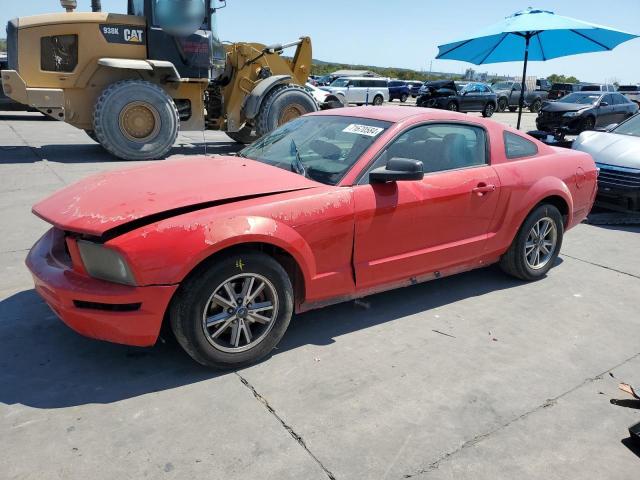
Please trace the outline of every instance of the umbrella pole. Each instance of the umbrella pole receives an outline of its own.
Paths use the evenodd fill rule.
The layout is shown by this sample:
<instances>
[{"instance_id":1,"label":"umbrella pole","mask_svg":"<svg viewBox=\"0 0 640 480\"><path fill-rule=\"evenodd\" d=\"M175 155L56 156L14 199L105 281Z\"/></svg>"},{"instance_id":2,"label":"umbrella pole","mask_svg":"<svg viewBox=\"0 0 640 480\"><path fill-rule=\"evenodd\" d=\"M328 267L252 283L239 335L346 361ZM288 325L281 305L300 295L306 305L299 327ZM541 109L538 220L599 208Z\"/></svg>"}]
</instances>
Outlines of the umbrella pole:
<instances>
[{"instance_id":1,"label":"umbrella pole","mask_svg":"<svg viewBox=\"0 0 640 480\"><path fill-rule=\"evenodd\" d=\"M526 77L529 49L529 45L531 36L528 32L525 37L526 39L524 59L524 64L522 78L521 89L519 103L519 107L517 125L517 129L520 130L522 112L524 101L524 97L526 82L525 84Z\"/></svg>"}]
</instances>

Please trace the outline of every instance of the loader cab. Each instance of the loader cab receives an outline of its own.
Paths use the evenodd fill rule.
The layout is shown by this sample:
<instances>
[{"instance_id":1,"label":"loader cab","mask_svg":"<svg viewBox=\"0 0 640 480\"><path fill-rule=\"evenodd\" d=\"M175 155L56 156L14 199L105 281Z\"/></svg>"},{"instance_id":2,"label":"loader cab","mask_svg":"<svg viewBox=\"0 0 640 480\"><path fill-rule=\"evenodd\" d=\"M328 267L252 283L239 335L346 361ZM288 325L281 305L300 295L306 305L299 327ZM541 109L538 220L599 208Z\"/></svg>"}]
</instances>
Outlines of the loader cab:
<instances>
[{"instance_id":1,"label":"loader cab","mask_svg":"<svg viewBox=\"0 0 640 480\"><path fill-rule=\"evenodd\" d=\"M162 60L171 62L183 78L213 79L218 77L224 69L226 58L224 48L218 37L215 11L213 7L214 0L128 0L128 14L145 17L147 26L147 55L150 60Z\"/></svg>"}]
</instances>

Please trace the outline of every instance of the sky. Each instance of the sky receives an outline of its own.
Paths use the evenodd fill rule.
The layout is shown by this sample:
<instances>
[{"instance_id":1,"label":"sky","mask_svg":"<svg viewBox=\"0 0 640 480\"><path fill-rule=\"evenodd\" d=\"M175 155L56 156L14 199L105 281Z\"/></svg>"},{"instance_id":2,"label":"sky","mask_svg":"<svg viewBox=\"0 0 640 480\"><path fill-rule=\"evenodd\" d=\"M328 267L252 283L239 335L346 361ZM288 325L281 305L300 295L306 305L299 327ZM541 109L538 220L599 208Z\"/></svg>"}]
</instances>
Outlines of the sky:
<instances>
[{"instance_id":1,"label":"sky","mask_svg":"<svg viewBox=\"0 0 640 480\"><path fill-rule=\"evenodd\" d=\"M640 35L640 0L484 0L368 0L315 1L285 0L228 0L227 7L218 12L218 22L221 39L228 41L253 41L267 44L291 42L304 34L312 38L314 58L333 62L461 73L468 67L504 75L521 75L522 63L504 63L475 66L464 62L435 60L438 45L465 38L515 12L531 6ZM573 75L583 81L601 82L640 83L640 38L621 44L612 52L585 54L529 64L528 74L543 77L553 73ZM5 24L10 18L62 10L58 0L1 0L0 23ZM126 0L102 0L103 10L116 13L126 11ZM80 10L90 10L90 0L78 0Z\"/></svg>"}]
</instances>

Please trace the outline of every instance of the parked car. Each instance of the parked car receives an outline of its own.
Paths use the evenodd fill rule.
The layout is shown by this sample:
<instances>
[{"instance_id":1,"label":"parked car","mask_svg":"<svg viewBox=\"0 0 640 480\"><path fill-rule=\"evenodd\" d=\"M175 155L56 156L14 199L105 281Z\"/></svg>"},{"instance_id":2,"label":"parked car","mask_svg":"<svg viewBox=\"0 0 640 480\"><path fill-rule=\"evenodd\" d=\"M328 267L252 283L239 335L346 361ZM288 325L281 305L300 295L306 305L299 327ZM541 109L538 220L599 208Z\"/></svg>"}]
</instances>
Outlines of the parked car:
<instances>
[{"instance_id":1,"label":"parked car","mask_svg":"<svg viewBox=\"0 0 640 480\"><path fill-rule=\"evenodd\" d=\"M340 99L333 94L317 87L310 83L306 83L304 88L311 94L321 110L335 108L339 108L344 106Z\"/></svg>"},{"instance_id":2,"label":"parked car","mask_svg":"<svg viewBox=\"0 0 640 480\"><path fill-rule=\"evenodd\" d=\"M21 104L13 100L7 96L4 92L2 81L0 81L0 111L36 111L25 105ZM0 74L4 70L8 68L8 61L6 53L0 52Z\"/></svg>"},{"instance_id":3,"label":"parked car","mask_svg":"<svg viewBox=\"0 0 640 480\"><path fill-rule=\"evenodd\" d=\"M305 115L283 125L234 156L189 157L100 174L71 185L35 205L32 211L53 226L30 250L26 262L39 293L68 326L86 336L129 345L153 346L165 318L180 344L199 363L213 367L237 368L265 357L284 336L292 314L497 263L509 274L527 281L542 279L555 263L565 232L581 222L590 210L595 192L597 170L590 155L578 151L553 149L516 130L491 121L454 112L387 106L336 109Z\"/></svg>"},{"instance_id":4,"label":"parked car","mask_svg":"<svg viewBox=\"0 0 640 480\"><path fill-rule=\"evenodd\" d=\"M407 100L411 93L411 88L406 81L398 80L391 80L388 82L389 96L389 101L396 99L403 103Z\"/></svg>"},{"instance_id":5,"label":"parked car","mask_svg":"<svg viewBox=\"0 0 640 480\"><path fill-rule=\"evenodd\" d=\"M389 93L388 82L386 79L366 77L343 77L336 79L329 87L322 87L322 89L334 94L341 99L343 104L353 104L360 105L367 104L380 105L386 101L389 101Z\"/></svg>"},{"instance_id":6,"label":"parked car","mask_svg":"<svg viewBox=\"0 0 640 480\"><path fill-rule=\"evenodd\" d=\"M579 91L592 92L613 92L617 91L616 87L611 84L582 84L579 89Z\"/></svg>"},{"instance_id":7,"label":"parked car","mask_svg":"<svg viewBox=\"0 0 640 480\"><path fill-rule=\"evenodd\" d=\"M551 89L552 84L546 79L536 79L536 89L539 90L547 92Z\"/></svg>"},{"instance_id":8,"label":"parked car","mask_svg":"<svg viewBox=\"0 0 640 480\"><path fill-rule=\"evenodd\" d=\"M543 105L536 119L536 123L538 130L553 132L559 130L569 134L578 134L584 131L621 122L636 113L640 107L619 93L583 92L574 92L554 102L549 102Z\"/></svg>"},{"instance_id":9,"label":"parked car","mask_svg":"<svg viewBox=\"0 0 640 480\"><path fill-rule=\"evenodd\" d=\"M412 98L417 98L420 89L424 83L425 82L417 81L408 81L407 83L410 87L410 94Z\"/></svg>"},{"instance_id":10,"label":"parked car","mask_svg":"<svg viewBox=\"0 0 640 480\"><path fill-rule=\"evenodd\" d=\"M575 83L553 83L548 93L548 100L556 100L563 97L568 94L574 92L579 91L581 84Z\"/></svg>"},{"instance_id":11,"label":"parked car","mask_svg":"<svg viewBox=\"0 0 640 480\"><path fill-rule=\"evenodd\" d=\"M497 97L497 111L502 112L507 109L514 113L518 108L522 86L520 82L512 81L502 81L493 84L491 86ZM524 106L534 113L539 111L543 103L547 98L549 94L545 91L529 91L525 84Z\"/></svg>"},{"instance_id":12,"label":"parked car","mask_svg":"<svg viewBox=\"0 0 640 480\"><path fill-rule=\"evenodd\" d=\"M435 81L426 82L420 90L420 94L416 103L419 107L438 108L463 112L482 112L483 116L488 117L492 116L496 109L497 105L497 97L490 87L481 83L469 83L462 87L450 80Z\"/></svg>"},{"instance_id":13,"label":"parked car","mask_svg":"<svg viewBox=\"0 0 640 480\"><path fill-rule=\"evenodd\" d=\"M593 157L599 170L598 183L598 200L617 209L640 211L640 114L636 114L624 122L605 131L589 131L581 133L573 143L573 149L588 153Z\"/></svg>"},{"instance_id":14,"label":"parked car","mask_svg":"<svg viewBox=\"0 0 640 480\"><path fill-rule=\"evenodd\" d=\"M630 100L636 103L640 104L640 85L636 84L637 85L620 85L617 91L626 96Z\"/></svg>"}]
</instances>

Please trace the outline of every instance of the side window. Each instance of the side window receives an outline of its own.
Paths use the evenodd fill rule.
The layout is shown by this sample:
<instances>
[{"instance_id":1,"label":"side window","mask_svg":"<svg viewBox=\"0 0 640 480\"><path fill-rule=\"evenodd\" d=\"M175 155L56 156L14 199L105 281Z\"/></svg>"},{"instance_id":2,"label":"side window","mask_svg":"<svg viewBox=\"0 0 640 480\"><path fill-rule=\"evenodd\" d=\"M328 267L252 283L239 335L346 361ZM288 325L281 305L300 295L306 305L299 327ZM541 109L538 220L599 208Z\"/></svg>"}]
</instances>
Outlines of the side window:
<instances>
[{"instance_id":1,"label":"side window","mask_svg":"<svg viewBox=\"0 0 640 480\"><path fill-rule=\"evenodd\" d=\"M391 143L372 165L368 171L383 166L392 158L407 158L422 161L425 174L488 164L487 163L486 134L484 128L463 124L429 124L413 128L403 133ZM368 175L365 175L360 183L368 183Z\"/></svg>"},{"instance_id":2,"label":"side window","mask_svg":"<svg viewBox=\"0 0 640 480\"><path fill-rule=\"evenodd\" d=\"M359 80L351 80L349 84L352 87L363 87L363 81Z\"/></svg>"},{"instance_id":3,"label":"side window","mask_svg":"<svg viewBox=\"0 0 640 480\"><path fill-rule=\"evenodd\" d=\"M614 104L614 100L612 95L608 94L606 95L604 95L601 101L604 102L605 102L609 105L613 105Z\"/></svg>"},{"instance_id":4,"label":"side window","mask_svg":"<svg viewBox=\"0 0 640 480\"><path fill-rule=\"evenodd\" d=\"M521 84L517 83L514 83L512 86L512 90L517 91L521 91Z\"/></svg>"},{"instance_id":5,"label":"side window","mask_svg":"<svg viewBox=\"0 0 640 480\"><path fill-rule=\"evenodd\" d=\"M505 131L504 134L505 154L508 159L513 159L532 156L538 154L538 149L536 144L525 138L510 132Z\"/></svg>"}]
</instances>

